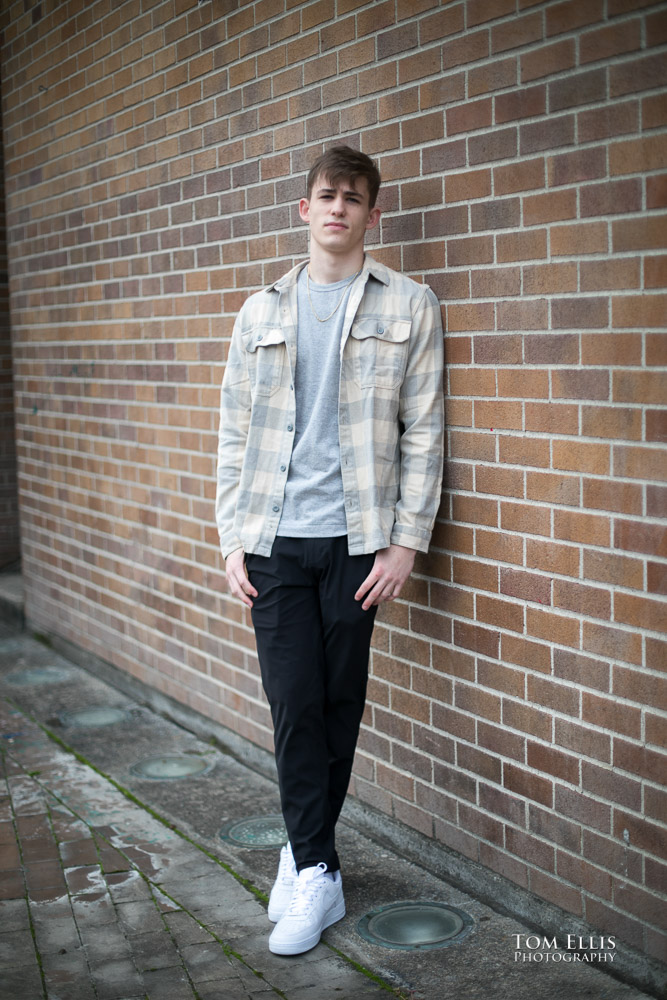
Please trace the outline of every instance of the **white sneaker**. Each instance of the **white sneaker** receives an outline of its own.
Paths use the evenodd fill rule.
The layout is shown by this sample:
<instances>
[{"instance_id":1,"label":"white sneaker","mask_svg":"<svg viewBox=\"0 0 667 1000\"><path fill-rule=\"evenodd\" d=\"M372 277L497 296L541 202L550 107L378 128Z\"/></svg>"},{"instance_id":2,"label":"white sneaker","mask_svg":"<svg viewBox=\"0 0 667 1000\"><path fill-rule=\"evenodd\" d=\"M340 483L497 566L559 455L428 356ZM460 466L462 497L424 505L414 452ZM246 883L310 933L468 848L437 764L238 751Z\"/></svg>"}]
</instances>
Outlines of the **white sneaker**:
<instances>
[{"instance_id":1,"label":"white sneaker","mask_svg":"<svg viewBox=\"0 0 667 1000\"><path fill-rule=\"evenodd\" d=\"M322 862L316 866L304 869L299 873L294 892L286 910L274 929L269 940L269 948L274 953L284 955L294 955L310 950L319 942L322 931L345 916L345 904L343 896L341 875L338 871L331 876L326 874L326 864Z\"/></svg>"},{"instance_id":2,"label":"white sneaker","mask_svg":"<svg viewBox=\"0 0 667 1000\"><path fill-rule=\"evenodd\" d=\"M278 873L271 891L268 908L268 919L275 924L283 915L290 903L298 878L298 873L296 868L290 843L288 842L281 850Z\"/></svg>"}]
</instances>

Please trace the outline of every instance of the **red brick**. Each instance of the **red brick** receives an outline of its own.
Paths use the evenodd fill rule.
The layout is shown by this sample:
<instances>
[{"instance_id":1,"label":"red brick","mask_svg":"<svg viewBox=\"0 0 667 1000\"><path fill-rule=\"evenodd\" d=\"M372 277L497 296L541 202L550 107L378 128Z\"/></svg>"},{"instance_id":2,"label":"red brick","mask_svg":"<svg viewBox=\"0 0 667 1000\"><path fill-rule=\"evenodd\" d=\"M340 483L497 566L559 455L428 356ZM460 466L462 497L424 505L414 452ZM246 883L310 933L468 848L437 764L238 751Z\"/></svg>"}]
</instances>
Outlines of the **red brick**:
<instances>
[{"instance_id":1,"label":"red brick","mask_svg":"<svg viewBox=\"0 0 667 1000\"><path fill-rule=\"evenodd\" d=\"M599 146L551 156L547 162L547 174L550 186L554 187L566 184L578 183L606 176L606 151L604 147Z\"/></svg>"},{"instance_id":2,"label":"red brick","mask_svg":"<svg viewBox=\"0 0 667 1000\"><path fill-rule=\"evenodd\" d=\"M504 785L507 790L513 793L546 806L551 807L553 800L553 786L552 781L543 777L536 775L513 764L506 764L504 770L505 777Z\"/></svg>"},{"instance_id":3,"label":"red brick","mask_svg":"<svg viewBox=\"0 0 667 1000\"><path fill-rule=\"evenodd\" d=\"M609 591L594 587L567 581L555 580L554 585L554 605L558 607L594 618L609 619L611 614L611 596Z\"/></svg>"},{"instance_id":4,"label":"red brick","mask_svg":"<svg viewBox=\"0 0 667 1000\"><path fill-rule=\"evenodd\" d=\"M663 134L647 135L637 139L623 140L613 143L609 147L609 172L612 177L625 174L634 174L663 169L667 150L667 135ZM628 220L625 228L632 229L630 224L635 220ZM636 221L641 223L641 219Z\"/></svg>"},{"instance_id":5,"label":"red brick","mask_svg":"<svg viewBox=\"0 0 667 1000\"><path fill-rule=\"evenodd\" d=\"M649 209L663 208L667 207L667 173L662 175L646 177L646 202Z\"/></svg>"},{"instance_id":6,"label":"red brick","mask_svg":"<svg viewBox=\"0 0 667 1000\"><path fill-rule=\"evenodd\" d=\"M553 256L568 255L580 256L589 253L605 253L608 248L608 241L607 224L600 222L578 223L552 227L550 236L551 244L551 252Z\"/></svg>"},{"instance_id":7,"label":"red brick","mask_svg":"<svg viewBox=\"0 0 667 1000\"><path fill-rule=\"evenodd\" d=\"M545 186L545 162L543 156L511 164L495 167L493 172L495 195L501 195L539 188Z\"/></svg>"},{"instance_id":8,"label":"red brick","mask_svg":"<svg viewBox=\"0 0 667 1000\"><path fill-rule=\"evenodd\" d=\"M532 295L556 293L561 294L570 291L576 291L578 287L577 265L573 262L569 263L554 263L523 266L523 286L525 295Z\"/></svg>"},{"instance_id":9,"label":"red brick","mask_svg":"<svg viewBox=\"0 0 667 1000\"><path fill-rule=\"evenodd\" d=\"M634 669L615 665L613 673L613 692L619 697L645 704L650 704L653 708L663 711L667 710L667 678L654 676L654 675Z\"/></svg>"},{"instance_id":10,"label":"red brick","mask_svg":"<svg viewBox=\"0 0 667 1000\"><path fill-rule=\"evenodd\" d=\"M510 732L504 727L489 724L480 720L477 724L478 740L478 745L504 757L523 762L525 758L525 736Z\"/></svg>"},{"instance_id":11,"label":"red brick","mask_svg":"<svg viewBox=\"0 0 667 1000\"><path fill-rule=\"evenodd\" d=\"M528 766L544 774L548 774L560 780L573 784L579 784L579 761L577 757L557 750L552 746L534 742L527 740L527 755L526 762Z\"/></svg>"},{"instance_id":12,"label":"red brick","mask_svg":"<svg viewBox=\"0 0 667 1000\"><path fill-rule=\"evenodd\" d=\"M522 632L524 627L524 616L522 606L491 598L479 594L476 599L476 616L478 620L486 624L504 628L516 632Z\"/></svg>"},{"instance_id":13,"label":"red brick","mask_svg":"<svg viewBox=\"0 0 667 1000\"><path fill-rule=\"evenodd\" d=\"M585 757L590 757L607 763L611 763L611 737L607 734L599 732L588 725L583 725L564 719L556 717L554 721L554 727L555 735L554 740L556 744Z\"/></svg>"},{"instance_id":14,"label":"red brick","mask_svg":"<svg viewBox=\"0 0 667 1000\"><path fill-rule=\"evenodd\" d=\"M548 573L556 573L563 575L575 577L579 576L580 562L580 552L578 547L567 545L562 545L552 541L546 542L539 540L528 539L526 543L526 564L528 568L538 569Z\"/></svg>"},{"instance_id":15,"label":"red brick","mask_svg":"<svg viewBox=\"0 0 667 1000\"><path fill-rule=\"evenodd\" d=\"M640 211L642 203L642 186L639 179L631 178L623 180L608 182L601 184L587 185L580 190L580 211L582 217L600 215L605 216L622 212L627 213Z\"/></svg>"},{"instance_id":16,"label":"red brick","mask_svg":"<svg viewBox=\"0 0 667 1000\"><path fill-rule=\"evenodd\" d=\"M454 641L457 646L477 652L486 656L498 658L499 637L497 632L475 625L456 621L454 625ZM466 711L476 711L477 709L462 705L457 700L457 707L464 707ZM495 718L495 716L482 713L489 718ZM465 697L462 692L460 697ZM461 689L457 687L457 693ZM470 699L465 699L467 703Z\"/></svg>"},{"instance_id":17,"label":"red brick","mask_svg":"<svg viewBox=\"0 0 667 1000\"><path fill-rule=\"evenodd\" d=\"M549 646L516 636L503 635L501 637L501 655L502 659L522 667L528 667L532 670L538 670L547 674L551 668L551 651Z\"/></svg>"},{"instance_id":18,"label":"red brick","mask_svg":"<svg viewBox=\"0 0 667 1000\"><path fill-rule=\"evenodd\" d=\"M552 390L554 398L592 400L609 400L609 373L604 370L595 370L591 369L582 371L562 369L553 373L553 385Z\"/></svg>"},{"instance_id":19,"label":"red brick","mask_svg":"<svg viewBox=\"0 0 667 1000\"><path fill-rule=\"evenodd\" d=\"M583 33L579 36L580 59L581 64L605 59L641 48L641 22L638 18L632 21L626 21L609 24Z\"/></svg>"},{"instance_id":20,"label":"red brick","mask_svg":"<svg viewBox=\"0 0 667 1000\"><path fill-rule=\"evenodd\" d=\"M466 65L485 58L489 55L489 32L486 28L479 31L467 32L459 38L444 43L442 47L443 70L447 72L450 68L460 65Z\"/></svg>"},{"instance_id":21,"label":"red brick","mask_svg":"<svg viewBox=\"0 0 667 1000\"><path fill-rule=\"evenodd\" d=\"M609 78L609 88L610 96L614 98L630 93L663 87L667 81L667 72L662 54L652 54L625 61L610 67Z\"/></svg>"},{"instance_id":22,"label":"red brick","mask_svg":"<svg viewBox=\"0 0 667 1000\"><path fill-rule=\"evenodd\" d=\"M446 110L447 135L450 136L460 132L468 132L482 128L487 128L492 124L493 110L491 98L486 98L475 101L470 101L463 105Z\"/></svg>"},{"instance_id":23,"label":"red brick","mask_svg":"<svg viewBox=\"0 0 667 1000\"><path fill-rule=\"evenodd\" d=\"M525 532L538 535L550 535L551 531L549 510L543 506L523 504L503 503L501 507L501 525L504 530Z\"/></svg>"},{"instance_id":24,"label":"red brick","mask_svg":"<svg viewBox=\"0 0 667 1000\"><path fill-rule=\"evenodd\" d=\"M564 646L574 647L578 646L580 627L577 619L529 607L526 616L526 626L527 632L531 637L551 641Z\"/></svg>"},{"instance_id":25,"label":"red brick","mask_svg":"<svg viewBox=\"0 0 667 1000\"><path fill-rule=\"evenodd\" d=\"M656 526L649 523L630 521L616 520L614 524L614 547L628 551L639 552L663 557L667 557L667 532L657 531Z\"/></svg>"},{"instance_id":26,"label":"red brick","mask_svg":"<svg viewBox=\"0 0 667 1000\"><path fill-rule=\"evenodd\" d=\"M548 36L571 31L577 28L593 23L602 21L604 16L602 0L588 0L587 4L582 4L576 0L564 0L549 7L546 12L546 27Z\"/></svg>"},{"instance_id":27,"label":"red brick","mask_svg":"<svg viewBox=\"0 0 667 1000\"><path fill-rule=\"evenodd\" d=\"M498 451L499 462L507 464L529 466L541 468L548 468L550 464L549 444L547 440L530 439L523 436L511 437L507 435L503 435L499 438Z\"/></svg>"},{"instance_id":28,"label":"red brick","mask_svg":"<svg viewBox=\"0 0 667 1000\"><path fill-rule=\"evenodd\" d=\"M595 444L580 441L574 450L570 441L553 441L552 462L553 468L563 470L585 472L595 475L610 475L610 447L605 444Z\"/></svg>"},{"instance_id":29,"label":"red brick","mask_svg":"<svg viewBox=\"0 0 667 1000\"><path fill-rule=\"evenodd\" d=\"M608 872L590 864L582 858L573 857L563 852L557 852L557 873L563 879L581 887L585 891L603 899L611 899L612 895L611 878Z\"/></svg>"},{"instance_id":30,"label":"red brick","mask_svg":"<svg viewBox=\"0 0 667 1000\"><path fill-rule=\"evenodd\" d=\"M649 599L645 597L636 597L627 594L619 593L615 596L614 609L614 619L619 622L631 625L637 628L659 631L664 630L665 616L665 607L664 602Z\"/></svg>"},{"instance_id":31,"label":"red brick","mask_svg":"<svg viewBox=\"0 0 667 1000\"><path fill-rule=\"evenodd\" d=\"M517 129L513 127L502 129L497 129L493 131L484 131L481 135L471 136L468 140L468 151L469 161L471 165L499 160L516 156L518 147L517 140Z\"/></svg>"},{"instance_id":32,"label":"red brick","mask_svg":"<svg viewBox=\"0 0 667 1000\"><path fill-rule=\"evenodd\" d=\"M612 325L616 328L661 328L667 326L667 295L653 294L643 296L617 296L612 301Z\"/></svg>"},{"instance_id":33,"label":"red brick","mask_svg":"<svg viewBox=\"0 0 667 1000\"><path fill-rule=\"evenodd\" d=\"M655 129L662 127L667 123L667 96L663 93L659 93L642 99L642 121L644 130Z\"/></svg>"},{"instance_id":34,"label":"red brick","mask_svg":"<svg viewBox=\"0 0 667 1000\"><path fill-rule=\"evenodd\" d=\"M612 393L613 401L632 404L654 404L661 405L664 401L664 383L663 378L658 372L644 371L640 372L626 371L618 371L613 373Z\"/></svg>"},{"instance_id":35,"label":"red brick","mask_svg":"<svg viewBox=\"0 0 667 1000\"><path fill-rule=\"evenodd\" d=\"M519 47L542 39L542 17L539 11L522 16L514 18L492 28L491 35L491 48L493 53L503 52L515 47Z\"/></svg>"},{"instance_id":36,"label":"red brick","mask_svg":"<svg viewBox=\"0 0 667 1000\"><path fill-rule=\"evenodd\" d=\"M523 118L533 117L544 114L546 110L546 88L543 84L527 88L494 97L495 124L499 124Z\"/></svg>"},{"instance_id":37,"label":"red brick","mask_svg":"<svg viewBox=\"0 0 667 1000\"><path fill-rule=\"evenodd\" d=\"M642 663L642 647L641 636L636 632L627 632L626 630L583 620L582 649L590 653L594 653L599 656L612 656L627 663Z\"/></svg>"},{"instance_id":38,"label":"red brick","mask_svg":"<svg viewBox=\"0 0 667 1000\"><path fill-rule=\"evenodd\" d=\"M637 100L631 100L623 103L615 102L609 106L580 111L577 117L579 142L588 142L607 139L615 136L637 132L639 128L639 106Z\"/></svg>"},{"instance_id":39,"label":"red brick","mask_svg":"<svg viewBox=\"0 0 667 1000\"><path fill-rule=\"evenodd\" d=\"M546 44L536 47L521 55L521 81L524 85L527 82L573 68L576 63L575 39L567 39L556 43Z\"/></svg>"},{"instance_id":40,"label":"red brick","mask_svg":"<svg viewBox=\"0 0 667 1000\"><path fill-rule=\"evenodd\" d=\"M615 290L620 288L629 289L640 287L640 263L639 258L624 258L616 259L611 258L601 261L584 261L580 263L581 288L583 292L606 290Z\"/></svg>"},{"instance_id":41,"label":"red brick","mask_svg":"<svg viewBox=\"0 0 667 1000\"><path fill-rule=\"evenodd\" d=\"M420 20L419 26L420 30L420 41L422 45L436 41L464 30L464 8L462 4L457 4L446 8L432 15L427 16ZM412 9L414 5L410 1L409 6L412 17L415 13Z\"/></svg>"},{"instance_id":42,"label":"red brick","mask_svg":"<svg viewBox=\"0 0 667 1000\"><path fill-rule=\"evenodd\" d=\"M487 168L459 174L448 175L445 179L445 192L447 204L458 201L468 201L472 199L485 197L491 194L491 172Z\"/></svg>"},{"instance_id":43,"label":"red brick","mask_svg":"<svg viewBox=\"0 0 667 1000\"><path fill-rule=\"evenodd\" d=\"M667 480L667 458L663 449L659 450L653 447L641 448L635 445L619 445L614 448L614 467L618 475L630 478L661 480Z\"/></svg>"},{"instance_id":44,"label":"red brick","mask_svg":"<svg viewBox=\"0 0 667 1000\"><path fill-rule=\"evenodd\" d=\"M542 229L514 233L500 234L496 235L496 252L498 262L504 263L519 260L529 260L546 257L546 230Z\"/></svg>"},{"instance_id":45,"label":"red brick","mask_svg":"<svg viewBox=\"0 0 667 1000\"><path fill-rule=\"evenodd\" d=\"M516 335L494 335L490 336L476 335L474 339L474 359L476 364L521 364L523 357L523 337Z\"/></svg>"},{"instance_id":46,"label":"red brick","mask_svg":"<svg viewBox=\"0 0 667 1000\"><path fill-rule=\"evenodd\" d=\"M473 97L516 85L517 81L517 58L514 56L507 59L494 61L468 70L468 96Z\"/></svg>"},{"instance_id":47,"label":"red brick","mask_svg":"<svg viewBox=\"0 0 667 1000\"><path fill-rule=\"evenodd\" d=\"M525 198L523 204L523 217L525 225L535 225L547 222L559 221L576 218L577 214L576 199L576 189L565 189L561 191L554 191Z\"/></svg>"},{"instance_id":48,"label":"red brick","mask_svg":"<svg viewBox=\"0 0 667 1000\"><path fill-rule=\"evenodd\" d=\"M618 513L640 515L642 510L642 490L640 486L632 484L620 484L616 481L589 479L583 479L583 504L588 509L614 511Z\"/></svg>"}]
</instances>

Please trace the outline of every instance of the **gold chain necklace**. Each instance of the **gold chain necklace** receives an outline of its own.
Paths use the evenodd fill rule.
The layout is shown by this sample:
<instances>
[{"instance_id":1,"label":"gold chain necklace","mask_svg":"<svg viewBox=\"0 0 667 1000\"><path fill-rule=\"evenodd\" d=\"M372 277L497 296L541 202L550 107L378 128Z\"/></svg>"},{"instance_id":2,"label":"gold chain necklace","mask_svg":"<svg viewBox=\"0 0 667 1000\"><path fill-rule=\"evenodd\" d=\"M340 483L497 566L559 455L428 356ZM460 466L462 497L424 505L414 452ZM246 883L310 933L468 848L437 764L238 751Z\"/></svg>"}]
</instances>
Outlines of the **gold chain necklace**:
<instances>
[{"instance_id":1,"label":"gold chain necklace","mask_svg":"<svg viewBox=\"0 0 667 1000\"><path fill-rule=\"evenodd\" d=\"M349 287L360 273L363 268L363 265L351 278L344 287L338 302L332 312L327 317L320 317L315 310L310 293L309 276L309 265L307 268L307 294L312 313L318 322L323 323L331 319L336 313L342 302L346 292Z\"/></svg>"}]
</instances>

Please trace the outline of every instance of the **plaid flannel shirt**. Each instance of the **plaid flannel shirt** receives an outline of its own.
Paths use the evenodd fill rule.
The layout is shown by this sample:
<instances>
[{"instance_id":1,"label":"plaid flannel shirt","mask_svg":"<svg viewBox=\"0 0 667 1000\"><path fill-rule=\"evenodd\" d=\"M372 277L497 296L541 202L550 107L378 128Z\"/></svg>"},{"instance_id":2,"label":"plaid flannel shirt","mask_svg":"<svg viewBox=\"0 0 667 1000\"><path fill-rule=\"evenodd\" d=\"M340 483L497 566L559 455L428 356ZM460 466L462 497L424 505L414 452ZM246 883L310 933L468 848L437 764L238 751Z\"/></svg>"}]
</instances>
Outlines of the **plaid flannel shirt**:
<instances>
[{"instance_id":1,"label":"plaid flannel shirt","mask_svg":"<svg viewBox=\"0 0 667 1000\"><path fill-rule=\"evenodd\" d=\"M432 290L366 256L363 269L350 289L341 342L338 428L349 554L371 553L395 543L421 551L427 551L440 499L443 461L443 336L438 302ZM269 556L279 523L295 433L294 375L297 345L297 278L303 262L269 287L250 296L241 309L235 324L221 390L216 507L216 516L223 558L238 548Z\"/></svg>"}]
</instances>

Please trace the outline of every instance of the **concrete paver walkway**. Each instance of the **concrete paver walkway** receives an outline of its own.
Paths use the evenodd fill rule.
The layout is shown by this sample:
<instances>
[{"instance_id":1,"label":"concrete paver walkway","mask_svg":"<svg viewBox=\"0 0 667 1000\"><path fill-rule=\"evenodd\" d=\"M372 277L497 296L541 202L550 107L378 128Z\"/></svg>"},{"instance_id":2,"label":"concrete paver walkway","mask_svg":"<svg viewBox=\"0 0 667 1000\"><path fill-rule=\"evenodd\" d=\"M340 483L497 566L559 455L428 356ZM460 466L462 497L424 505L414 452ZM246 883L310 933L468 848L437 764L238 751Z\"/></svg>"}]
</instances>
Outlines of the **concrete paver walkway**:
<instances>
[{"instance_id":1,"label":"concrete paver walkway","mask_svg":"<svg viewBox=\"0 0 667 1000\"><path fill-rule=\"evenodd\" d=\"M276 959L266 948L267 919L265 907L226 869L129 800L108 780L58 747L37 725L5 705L0 707L0 729L5 737L3 797L0 815L0 896L3 900L0 954L2 1000L36 1000L45 996L67 1000L146 1000L183 1000L238 1000L270 995L310 1000L321 997L320 982L348 997L373 998L387 993L329 950L317 950L296 965Z\"/></svg>"},{"instance_id":2,"label":"concrete paver walkway","mask_svg":"<svg viewBox=\"0 0 667 1000\"><path fill-rule=\"evenodd\" d=\"M530 932L520 921L502 914L342 821L338 831L348 913L309 954L288 958L271 955L267 946L270 929L265 906L278 859L278 849L253 850L220 837L231 821L275 814L279 809L276 781L126 696L26 634L0 627L0 1000L256 1000L278 996L288 1000L372 1000L390 996L424 1000L481 1000L493 994L520 1000L645 1000L646 994L590 965L559 963L531 967L514 961L514 936ZM426 951L394 951L362 939L357 922L372 909L400 900L433 900L463 909L473 922L470 934L452 947ZM132 765L149 755L174 754L208 763L203 775L187 781L151 781L136 775ZM124 722L82 729L71 724L71 712L101 707L122 709ZM46 684L23 683L19 671L48 674Z\"/></svg>"}]
</instances>

